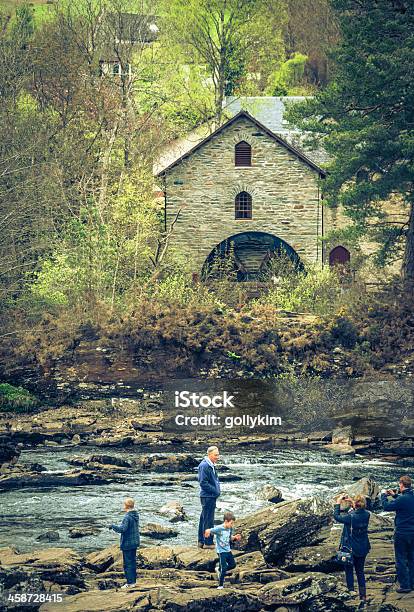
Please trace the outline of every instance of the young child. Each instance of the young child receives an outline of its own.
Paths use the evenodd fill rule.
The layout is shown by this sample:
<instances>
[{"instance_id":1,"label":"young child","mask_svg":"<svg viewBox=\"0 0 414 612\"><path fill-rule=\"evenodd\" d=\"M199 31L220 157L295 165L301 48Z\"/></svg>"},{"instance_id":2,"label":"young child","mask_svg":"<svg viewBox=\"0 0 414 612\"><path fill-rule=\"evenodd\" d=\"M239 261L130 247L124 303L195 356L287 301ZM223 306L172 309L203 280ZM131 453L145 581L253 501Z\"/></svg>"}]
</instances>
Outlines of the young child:
<instances>
[{"instance_id":1,"label":"young child","mask_svg":"<svg viewBox=\"0 0 414 612\"><path fill-rule=\"evenodd\" d=\"M219 568L218 572L219 576L219 584L218 589L223 589L225 576L227 571L235 568L236 564L234 558L230 549L232 541L238 541L242 538L240 534L233 536L232 531L234 526L235 518L234 514L231 512L226 512L224 515L224 521L222 525L209 529L205 530L205 537L208 538L212 534L216 535L216 549L219 559Z\"/></svg>"},{"instance_id":2,"label":"young child","mask_svg":"<svg viewBox=\"0 0 414 612\"><path fill-rule=\"evenodd\" d=\"M136 551L140 544L139 525L139 513L134 509L135 501L131 498L125 498L123 510L126 514L122 522L119 526L113 524L109 526L109 529L121 534L120 541L120 545L123 555L123 561L125 576L127 582L120 588L125 589L135 586L136 582Z\"/></svg>"}]
</instances>

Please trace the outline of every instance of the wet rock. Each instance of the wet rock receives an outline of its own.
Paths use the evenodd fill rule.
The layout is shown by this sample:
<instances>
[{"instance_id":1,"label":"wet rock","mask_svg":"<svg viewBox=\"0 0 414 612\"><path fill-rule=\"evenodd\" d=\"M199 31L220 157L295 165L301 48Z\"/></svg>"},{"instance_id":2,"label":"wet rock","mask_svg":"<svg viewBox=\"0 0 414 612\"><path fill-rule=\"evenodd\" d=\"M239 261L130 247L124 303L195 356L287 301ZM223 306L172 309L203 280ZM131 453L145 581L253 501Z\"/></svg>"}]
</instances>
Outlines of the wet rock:
<instances>
[{"instance_id":1,"label":"wet rock","mask_svg":"<svg viewBox=\"0 0 414 612\"><path fill-rule=\"evenodd\" d=\"M157 539L161 540L166 539L173 538L178 536L178 531L172 528L163 526L159 524L153 523L149 523L142 527L140 532L142 536L145 536L153 539Z\"/></svg>"},{"instance_id":2,"label":"wet rock","mask_svg":"<svg viewBox=\"0 0 414 612\"><path fill-rule=\"evenodd\" d=\"M271 484L268 484L258 490L256 494L258 499L263 499L270 502L275 503L279 503L283 500L283 496L280 490Z\"/></svg>"},{"instance_id":3,"label":"wet rock","mask_svg":"<svg viewBox=\"0 0 414 612\"><path fill-rule=\"evenodd\" d=\"M179 522L187 520L187 515L182 505L179 501L173 500L168 502L160 508L159 512L164 515L169 517L170 522Z\"/></svg>"},{"instance_id":4,"label":"wet rock","mask_svg":"<svg viewBox=\"0 0 414 612\"><path fill-rule=\"evenodd\" d=\"M133 462L124 459L119 457L99 454L95 454L90 457L85 463L98 463L106 465L122 467L131 468L133 464Z\"/></svg>"},{"instance_id":5,"label":"wet rock","mask_svg":"<svg viewBox=\"0 0 414 612\"><path fill-rule=\"evenodd\" d=\"M137 460L136 465L137 468L143 471L164 472L170 473L171 472L191 472L197 467L199 462L190 454L178 454L174 455L146 455L142 456Z\"/></svg>"},{"instance_id":6,"label":"wet rock","mask_svg":"<svg viewBox=\"0 0 414 612\"><path fill-rule=\"evenodd\" d=\"M76 486L108 484L114 480L113 478L104 477L87 470L77 470L72 472L52 473L26 473L11 475L0 475L0 490L9 490L17 488L30 487L44 487L67 486Z\"/></svg>"},{"instance_id":7,"label":"wet rock","mask_svg":"<svg viewBox=\"0 0 414 612\"><path fill-rule=\"evenodd\" d=\"M101 531L99 528L92 526L85 526L83 527L73 527L69 529L69 537L73 539L81 538L89 536L95 535Z\"/></svg>"},{"instance_id":8,"label":"wet rock","mask_svg":"<svg viewBox=\"0 0 414 612\"><path fill-rule=\"evenodd\" d=\"M11 443L6 440L6 438L2 438L0 441L0 466L6 463L16 462L19 459L20 451L17 447L17 445Z\"/></svg>"},{"instance_id":9,"label":"wet rock","mask_svg":"<svg viewBox=\"0 0 414 612\"><path fill-rule=\"evenodd\" d=\"M238 547L246 551L261 550L266 562L275 563L279 561L289 552L308 544L311 537L332 520L332 509L329 504L316 498L307 499L284 502L267 507L236 521L236 532L241 534L242 538Z\"/></svg>"},{"instance_id":10,"label":"wet rock","mask_svg":"<svg viewBox=\"0 0 414 612\"><path fill-rule=\"evenodd\" d=\"M55 531L48 531L44 533L39 535L36 539L38 541L43 542L52 542L59 541L60 537L59 532Z\"/></svg>"}]
</instances>

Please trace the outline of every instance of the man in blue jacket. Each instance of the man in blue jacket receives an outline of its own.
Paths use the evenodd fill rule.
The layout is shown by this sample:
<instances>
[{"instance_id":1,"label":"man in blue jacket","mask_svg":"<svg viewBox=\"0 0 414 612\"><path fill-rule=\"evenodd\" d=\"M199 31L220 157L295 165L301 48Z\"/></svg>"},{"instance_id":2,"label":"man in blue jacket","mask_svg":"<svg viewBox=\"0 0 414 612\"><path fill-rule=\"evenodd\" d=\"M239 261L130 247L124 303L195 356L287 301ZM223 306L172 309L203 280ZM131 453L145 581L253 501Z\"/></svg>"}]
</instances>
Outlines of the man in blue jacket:
<instances>
[{"instance_id":1,"label":"man in blue jacket","mask_svg":"<svg viewBox=\"0 0 414 612\"><path fill-rule=\"evenodd\" d=\"M109 526L109 529L121 534L120 541L120 545L123 555L123 561L125 577L127 582L120 588L125 589L135 586L136 582L136 551L140 544L139 523L139 517L138 512L134 509L135 501L131 498L124 499L124 509L125 515L121 524L117 525L113 524Z\"/></svg>"},{"instance_id":2,"label":"man in blue jacket","mask_svg":"<svg viewBox=\"0 0 414 612\"><path fill-rule=\"evenodd\" d=\"M219 449L215 446L210 446L207 450L207 455L201 462L198 467L198 478L200 486L200 498L202 509L199 523L198 538L198 547L203 548L214 549L213 540L212 534L205 538L205 531L214 527L214 517L216 505L216 501L220 494L220 483L216 468L216 464L219 458Z\"/></svg>"},{"instance_id":3,"label":"man in blue jacket","mask_svg":"<svg viewBox=\"0 0 414 612\"><path fill-rule=\"evenodd\" d=\"M400 593L407 593L414 589L414 493L412 487L412 479L407 475L402 475L399 480L399 492L393 490L381 491L381 498L382 508L386 511L393 511L396 513L395 518L395 523L394 544L397 576L400 586L396 591ZM388 496L394 496L393 501L388 501Z\"/></svg>"}]
</instances>

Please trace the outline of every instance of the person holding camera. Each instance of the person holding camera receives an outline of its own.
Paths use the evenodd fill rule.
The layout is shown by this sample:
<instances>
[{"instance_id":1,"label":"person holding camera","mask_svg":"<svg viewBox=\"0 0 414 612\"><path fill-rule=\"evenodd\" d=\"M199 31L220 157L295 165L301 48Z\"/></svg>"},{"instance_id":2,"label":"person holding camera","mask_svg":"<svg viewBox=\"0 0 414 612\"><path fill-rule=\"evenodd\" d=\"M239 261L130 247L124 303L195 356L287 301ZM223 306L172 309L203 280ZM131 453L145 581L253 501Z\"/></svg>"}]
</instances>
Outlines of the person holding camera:
<instances>
[{"instance_id":1,"label":"person holding camera","mask_svg":"<svg viewBox=\"0 0 414 612\"><path fill-rule=\"evenodd\" d=\"M412 479L407 475L402 475L399 480L399 490L394 490L390 489L381 491L381 503L384 511L392 511L396 513L395 518L394 548L397 577L400 587L396 589L398 593L407 593L414 589L414 495L412 487ZM389 502L388 498L391 495L394 499Z\"/></svg>"},{"instance_id":2,"label":"person holding camera","mask_svg":"<svg viewBox=\"0 0 414 612\"><path fill-rule=\"evenodd\" d=\"M368 553L371 548L368 535L368 527L370 518L370 514L366 509L366 498L362 495L358 495L353 499L346 495L341 495L337 498L334 510L334 519L344 526L341 538L340 549L348 549L351 553L349 561L344 565L347 587L350 591L354 591L354 568L356 574L360 600L360 607L365 606L367 600L366 593L366 583L364 570L365 562ZM341 505L345 501L348 505L347 512L341 514Z\"/></svg>"}]
</instances>

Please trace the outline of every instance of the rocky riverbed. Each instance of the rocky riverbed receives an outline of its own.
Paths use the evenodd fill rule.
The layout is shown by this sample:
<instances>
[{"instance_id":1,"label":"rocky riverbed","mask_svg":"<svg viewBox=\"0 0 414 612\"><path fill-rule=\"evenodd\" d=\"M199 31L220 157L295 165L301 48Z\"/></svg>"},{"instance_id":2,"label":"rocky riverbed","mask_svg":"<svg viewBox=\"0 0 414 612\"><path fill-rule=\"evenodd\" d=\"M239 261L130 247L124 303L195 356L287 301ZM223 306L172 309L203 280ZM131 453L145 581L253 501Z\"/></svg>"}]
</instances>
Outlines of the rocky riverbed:
<instances>
[{"instance_id":1,"label":"rocky riverbed","mask_svg":"<svg viewBox=\"0 0 414 612\"><path fill-rule=\"evenodd\" d=\"M50 598L59 594L64 598L61 603L45 602L24 607L31 610L74 612L143 610L148 611L181 611L203 612L211 607L221 612L232 610L238 612L273 610L285 611L334 612L356 611L358 603L345 589L343 577L334 560L341 529L331 524L332 504L316 498L308 498L269 505L238 520L235 529L243 536L236 552L237 567L230 575L225 589L218 592L215 571L217 559L214 551L202 550L190 545L165 545L140 548L137 555L138 567L137 586L126 592L118 590L124 580L120 552L117 545L87 554L81 554L70 548L51 548L19 553L12 547L0 549L0 576L5 588L4 601L12 600L14 595L23 592L46 592ZM370 535L372 547L367 563L369 612L409 611L414 609L414 594L402 595L396 593L392 543L392 521L388 518L374 513L371 518ZM12 609L12 604L4 603L4 609Z\"/></svg>"},{"instance_id":2,"label":"rocky riverbed","mask_svg":"<svg viewBox=\"0 0 414 612\"><path fill-rule=\"evenodd\" d=\"M314 410L308 400L309 392L304 388L294 401L298 413L286 410L284 428L266 431L188 429L180 432L171 427L171 400L158 391L134 393L125 397L106 396L39 411L32 415L0 415L0 494L2 505L0 532L0 579L7 595L26 591L64 595L61 603L46 602L32 605L30 609L74 611L110 610L203 611L213 606L217 611L354 611L358 603L345 591L342 570L333 562L341 530L332 524L332 495L343 489L354 493L359 486L375 501L379 486L391 485L402 472L412 469L414 436L410 410L411 389L379 388L374 396L368 384L353 395L333 389ZM238 565L224 591L216 591L216 553L195 548L199 504L195 469L207 445L216 442L222 453L220 476L223 484L217 517L225 510L234 510L242 539L237 555ZM391 521L374 507L370 535L373 548L368 558L368 593L371 598L370 612L414 611L414 597L396 594ZM121 519L120 504L127 494L137 498L142 527L142 546L138 554L138 586L129 592L118 591L123 579L120 555L114 534L107 529L107 523ZM251 387L243 390L244 409L257 401L257 390ZM262 403L269 407L273 394Z\"/></svg>"}]
</instances>

